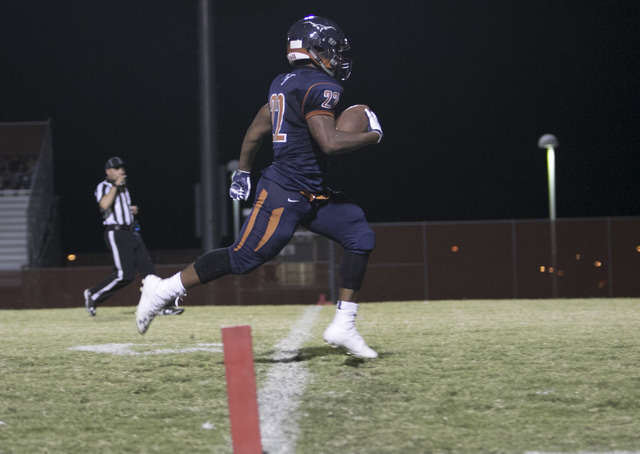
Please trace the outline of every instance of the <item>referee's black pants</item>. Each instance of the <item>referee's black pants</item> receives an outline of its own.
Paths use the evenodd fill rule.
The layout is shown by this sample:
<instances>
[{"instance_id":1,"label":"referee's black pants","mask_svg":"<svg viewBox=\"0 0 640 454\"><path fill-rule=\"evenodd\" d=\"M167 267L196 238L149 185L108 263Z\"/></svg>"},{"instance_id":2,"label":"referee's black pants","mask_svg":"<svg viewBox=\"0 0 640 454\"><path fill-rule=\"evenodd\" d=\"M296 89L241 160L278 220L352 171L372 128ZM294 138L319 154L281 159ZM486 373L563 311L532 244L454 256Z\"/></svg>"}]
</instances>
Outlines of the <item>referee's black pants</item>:
<instances>
[{"instance_id":1,"label":"referee's black pants","mask_svg":"<svg viewBox=\"0 0 640 454\"><path fill-rule=\"evenodd\" d=\"M131 283L135 278L136 269L140 272L143 280L147 275L155 273L155 268L149 256L148 251L140 234L127 230L107 230L104 235L105 241L112 254L114 265L113 272L97 285L89 289L91 293L91 299L96 303L102 302L111 296L118 290Z\"/></svg>"}]
</instances>

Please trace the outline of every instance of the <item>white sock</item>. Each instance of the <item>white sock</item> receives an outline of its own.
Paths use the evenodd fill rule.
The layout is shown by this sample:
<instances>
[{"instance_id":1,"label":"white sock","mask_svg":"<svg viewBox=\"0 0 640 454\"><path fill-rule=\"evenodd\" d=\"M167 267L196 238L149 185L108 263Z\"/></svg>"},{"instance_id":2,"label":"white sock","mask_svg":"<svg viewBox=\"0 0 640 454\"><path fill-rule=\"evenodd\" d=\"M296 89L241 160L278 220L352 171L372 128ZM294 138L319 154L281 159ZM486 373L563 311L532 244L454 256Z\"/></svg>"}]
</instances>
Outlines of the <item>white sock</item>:
<instances>
[{"instance_id":1,"label":"white sock","mask_svg":"<svg viewBox=\"0 0 640 454\"><path fill-rule=\"evenodd\" d=\"M354 302L344 301L339 300L337 303L337 311L344 311L357 312L358 306L358 304Z\"/></svg>"},{"instance_id":2,"label":"white sock","mask_svg":"<svg viewBox=\"0 0 640 454\"><path fill-rule=\"evenodd\" d=\"M167 287L168 291L176 295L181 295L186 294L186 290L183 285L180 276L180 271L169 278L165 280Z\"/></svg>"},{"instance_id":3,"label":"white sock","mask_svg":"<svg viewBox=\"0 0 640 454\"><path fill-rule=\"evenodd\" d=\"M354 302L338 301L336 310L332 324L342 327L342 329L349 329L355 326L355 320L357 313L357 309L358 305Z\"/></svg>"}]
</instances>

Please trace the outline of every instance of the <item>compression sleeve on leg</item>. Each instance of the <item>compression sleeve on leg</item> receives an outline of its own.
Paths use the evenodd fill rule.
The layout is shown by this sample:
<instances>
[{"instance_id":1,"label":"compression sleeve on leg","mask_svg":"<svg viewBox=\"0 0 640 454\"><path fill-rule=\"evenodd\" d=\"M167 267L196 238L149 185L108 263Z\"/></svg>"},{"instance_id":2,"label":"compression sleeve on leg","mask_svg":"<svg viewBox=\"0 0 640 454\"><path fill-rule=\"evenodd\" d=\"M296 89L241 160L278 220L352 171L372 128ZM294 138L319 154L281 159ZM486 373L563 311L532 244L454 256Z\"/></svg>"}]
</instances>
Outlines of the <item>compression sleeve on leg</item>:
<instances>
[{"instance_id":1,"label":"compression sleeve on leg","mask_svg":"<svg viewBox=\"0 0 640 454\"><path fill-rule=\"evenodd\" d=\"M206 253L197 258L194 264L194 269L199 279L202 284L209 282L231 273L231 265L228 248L221 248Z\"/></svg>"},{"instance_id":2,"label":"compression sleeve on leg","mask_svg":"<svg viewBox=\"0 0 640 454\"><path fill-rule=\"evenodd\" d=\"M344 250L340 270L340 288L342 288L359 291L367 268L369 253L359 254Z\"/></svg>"}]
</instances>

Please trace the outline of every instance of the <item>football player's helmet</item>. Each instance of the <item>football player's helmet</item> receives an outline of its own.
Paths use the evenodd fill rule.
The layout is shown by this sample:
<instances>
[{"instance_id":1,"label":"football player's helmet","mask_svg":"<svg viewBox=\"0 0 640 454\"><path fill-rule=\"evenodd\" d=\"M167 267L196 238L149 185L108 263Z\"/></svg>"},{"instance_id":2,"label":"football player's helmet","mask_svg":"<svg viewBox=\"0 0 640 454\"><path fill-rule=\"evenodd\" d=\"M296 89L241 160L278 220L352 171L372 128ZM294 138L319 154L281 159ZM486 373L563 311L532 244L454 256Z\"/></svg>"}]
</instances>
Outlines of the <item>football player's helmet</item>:
<instances>
[{"instance_id":1,"label":"football player's helmet","mask_svg":"<svg viewBox=\"0 0 640 454\"><path fill-rule=\"evenodd\" d=\"M292 25L287 34L287 57L290 63L295 66L300 63L306 64L310 60L323 69L326 73L335 78L343 81L347 80L350 75L352 67L352 61L342 55L343 51L349 50L350 46L342 30L334 21L318 16L308 16Z\"/></svg>"}]
</instances>

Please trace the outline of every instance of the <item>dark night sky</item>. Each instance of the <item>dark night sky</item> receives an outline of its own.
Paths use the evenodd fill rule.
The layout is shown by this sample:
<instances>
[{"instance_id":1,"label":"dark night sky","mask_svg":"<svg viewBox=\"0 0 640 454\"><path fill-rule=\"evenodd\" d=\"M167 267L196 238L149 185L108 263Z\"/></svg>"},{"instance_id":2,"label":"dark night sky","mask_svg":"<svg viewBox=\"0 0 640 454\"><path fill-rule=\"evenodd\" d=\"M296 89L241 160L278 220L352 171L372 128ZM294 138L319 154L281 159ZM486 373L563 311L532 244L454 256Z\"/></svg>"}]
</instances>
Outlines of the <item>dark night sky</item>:
<instances>
[{"instance_id":1,"label":"dark night sky","mask_svg":"<svg viewBox=\"0 0 640 454\"><path fill-rule=\"evenodd\" d=\"M550 0L268 1L215 2L218 149L222 163L237 157L245 129L263 103L272 77L289 69L285 55L285 34L290 25L310 12L338 21L351 41L355 72L345 85L342 107L361 102L373 107L385 130L384 143L333 159L334 188L344 190L362 205L371 222L544 218L548 216L545 151L537 148L538 137L553 132L561 142L557 151L557 217L632 216L640 215L640 189L636 176L640 161L640 3L636 0L587 1ZM52 120L57 192L60 196L65 251L103 251L100 220L92 192L103 176L103 161L116 154L129 162L130 187L141 210L140 220L149 249L199 248L194 232L193 184L199 180L199 110L196 0L1 0L0 5L0 122ZM264 147L258 166L268 163L269 147Z\"/></svg>"}]
</instances>

